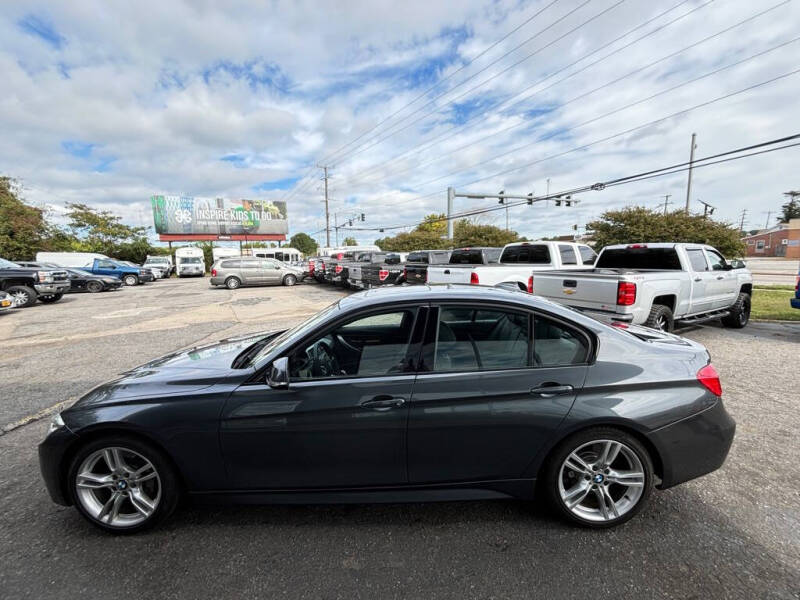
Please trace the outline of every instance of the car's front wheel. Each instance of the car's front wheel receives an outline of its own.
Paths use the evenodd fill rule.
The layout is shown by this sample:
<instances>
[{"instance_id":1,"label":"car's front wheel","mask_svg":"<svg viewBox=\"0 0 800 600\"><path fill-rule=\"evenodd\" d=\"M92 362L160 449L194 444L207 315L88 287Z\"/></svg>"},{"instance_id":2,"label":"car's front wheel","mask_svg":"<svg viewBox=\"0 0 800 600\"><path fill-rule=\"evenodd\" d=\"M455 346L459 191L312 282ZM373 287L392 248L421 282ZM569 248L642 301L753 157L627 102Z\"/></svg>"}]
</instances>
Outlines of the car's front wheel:
<instances>
[{"instance_id":1,"label":"car's front wheel","mask_svg":"<svg viewBox=\"0 0 800 600\"><path fill-rule=\"evenodd\" d=\"M297 278L295 275L289 274L284 277L283 281L283 285L288 286L294 286L297 282Z\"/></svg>"},{"instance_id":2,"label":"car's front wheel","mask_svg":"<svg viewBox=\"0 0 800 600\"><path fill-rule=\"evenodd\" d=\"M114 533L131 533L151 527L169 516L177 505L180 494L179 482L172 466L162 453L150 445L136 438L123 435L114 435L91 442L79 450L72 461L68 476L68 486L74 504L81 515L96 527Z\"/></svg>"},{"instance_id":3,"label":"car's front wheel","mask_svg":"<svg viewBox=\"0 0 800 600\"><path fill-rule=\"evenodd\" d=\"M749 322L751 310L751 298L749 294L744 293L740 293L736 301L731 308L729 315L721 319L722 324L726 327L735 328L744 328Z\"/></svg>"},{"instance_id":4,"label":"car's front wheel","mask_svg":"<svg viewBox=\"0 0 800 600\"><path fill-rule=\"evenodd\" d=\"M103 291L104 287L102 283L98 281L90 281L87 285L87 290L91 293L98 293Z\"/></svg>"},{"instance_id":5,"label":"car's front wheel","mask_svg":"<svg viewBox=\"0 0 800 600\"><path fill-rule=\"evenodd\" d=\"M30 307L36 304L37 300L37 295L34 289L27 286L23 286L11 286L5 290L13 299L15 306L20 307Z\"/></svg>"},{"instance_id":6,"label":"car's front wheel","mask_svg":"<svg viewBox=\"0 0 800 600\"><path fill-rule=\"evenodd\" d=\"M646 449L634 436L614 428L593 428L574 434L565 440L557 447L545 469L542 483L548 499L557 512L568 520L587 527L604 528L621 524L632 518L644 507L653 488L653 470L652 461Z\"/></svg>"},{"instance_id":7,"label":"car's front wheel","mask_svg":"<svg viewBox=\"0 0 800 600\"><path fill-rule=\"evenodd\" d=\"M139 282L139 278L135 275L126 275L123 279L123 283L128 286L136 286Z\"/></svg>"}]
</instances>

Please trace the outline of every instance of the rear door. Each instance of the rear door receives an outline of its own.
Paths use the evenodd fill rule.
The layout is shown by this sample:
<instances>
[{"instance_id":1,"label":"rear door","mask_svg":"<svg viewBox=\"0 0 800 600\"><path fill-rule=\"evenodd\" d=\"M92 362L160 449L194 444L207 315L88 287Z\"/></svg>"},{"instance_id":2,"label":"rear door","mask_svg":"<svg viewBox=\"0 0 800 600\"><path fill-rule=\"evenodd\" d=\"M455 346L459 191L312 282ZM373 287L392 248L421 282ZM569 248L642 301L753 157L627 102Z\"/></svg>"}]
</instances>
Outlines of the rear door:
<instances>
[{"instance_id":1,"label":"rear door","mask_svg":"<svg viewBox=\"0 0 800 600\"><path fill-rule=\"evenodd\" d=\"M409 483L436 483L519 478L538 451L566 415L585 379L591 341L586 335L556 319L524 310L489 304L443 304L433 308L426 329L423 359L412 396L408 433Z\"/></svg>"},{"instance_id":2,"label":"rear door","mask_svg":"<svg viewBox=\"0 0 800 600\"><path fill-rule=\"evenodd\" d=\"M262 259L256 258L241 259L241 266L240 271L244 285L262 285L264 281L264 272L262 268Z\"/></svg>"}]
</instances>

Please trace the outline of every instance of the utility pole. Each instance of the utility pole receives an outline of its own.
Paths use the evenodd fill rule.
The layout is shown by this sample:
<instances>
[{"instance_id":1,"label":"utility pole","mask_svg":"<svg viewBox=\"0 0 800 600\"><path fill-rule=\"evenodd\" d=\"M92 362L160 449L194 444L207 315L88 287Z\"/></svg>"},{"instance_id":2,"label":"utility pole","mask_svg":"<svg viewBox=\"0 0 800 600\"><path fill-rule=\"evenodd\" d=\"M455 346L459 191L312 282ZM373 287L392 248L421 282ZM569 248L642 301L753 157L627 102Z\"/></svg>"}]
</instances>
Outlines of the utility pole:
<instances>
[{"instance_id":1,"label":"utility pole","mask_svg":"<svg viewBox=\"0 0 800 600\"><path fill-rule=\"evenodd\" d=\"M451 216L453 211L454 206L455 190L453 187L447 187L447 236L451 241L454 237L454 230L453 221Z\"/></svg>"},{"instance_id":2,"label":"utility pole","mask_svg":"<svg viewBox=\"0 0 800 600\"><path fill-rule=\"evenodd\" d=\"M338 238L338 218L336 213L334 213L334 219L335 239L336 247L340 246L339 245Z\"/></svg>"},{"instance_id":3,"label":"utility pole","mask_svg":"<svg viewBox=\"0 0 800 600\"><path fill-rule=\"evenodd\" d=\"M699 199L697 201L703 205L704 207L704 211L703 216L704 220L707 219L708 215L713 213L716 207L713 206Z\"/></svg>"},{"instance_id":4,"label":"utility pole","mask_svg":"<svg viewBox=\"0 0 800 600\"><path fill-rule=\"evenodd\" d=\"M549 198L550 192L550 178L547 178L546 183L546 197ZM550 199L546 200L546 206L549 206L549 200Z\"/></svg>"},{"instance_id":5,"label":"utility pole","mask_svg":"<svg viewBox=\"0 0 800 600\"><path fill-rule=\"evenodd\" d=\"M670 202L669 198L671 197L671 194L667 194L664 196L665 200L663 204L664 206L664 216L666 216L667 215L668 205L672 203Z\"/></svg>"},{"instance_id":6,"label":"utility pole","mask_svg":"<svg viewBox=\"0 0 800 600\"><path fill-rule=\"evenodd\" d=\"M323 169L324 174L323 178L324 184L324 196L326 224L326 247L330 247L330 221L328 189L328 166L318 165L316 167Z\"/></svg>"},{"instance_id":7,"label":"utility pole","mask_svg":"<svg viewBox=\"0 0 800 600\"><path fill-rule=\"evenodd\" d=\"M767 216L765 224L765 229L767 229L769 228L769 224L772 213L772 211L771 210L766 212Z\"/></svg>"},{"instance_id":8,"label":"utility pole","mask_svg":"<svg viewBox=\"0 0 800 600\"><path fill-rule=\"evenodd\" d=\"M746 208L742 210L742 211L740 223L740 231L744 231L745 218L747 213L747 209Z\"/></svg>"},{"instance_id":9,"label":"utility pole","mask_svg":"<svg viewBox=\"0 0 800 600\"><path fill-rule=\"evenodd\" d=\"M692 181L693 164L694 158L694 153L696 146L696 133L692 133L691 142L687 184L687 188L685 208L685 212L688 216L689 212Z\"/></svg>"}]
</instances>

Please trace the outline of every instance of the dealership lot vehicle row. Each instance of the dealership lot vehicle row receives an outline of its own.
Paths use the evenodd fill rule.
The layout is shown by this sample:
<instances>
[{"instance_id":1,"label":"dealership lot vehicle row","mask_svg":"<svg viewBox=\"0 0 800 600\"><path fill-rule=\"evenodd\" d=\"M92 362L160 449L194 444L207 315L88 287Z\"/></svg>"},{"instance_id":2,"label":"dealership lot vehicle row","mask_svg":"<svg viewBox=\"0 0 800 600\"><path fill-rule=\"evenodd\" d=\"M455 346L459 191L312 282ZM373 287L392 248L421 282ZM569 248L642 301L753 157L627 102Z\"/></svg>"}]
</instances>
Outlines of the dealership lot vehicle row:
<instances>
[{"instance_id":1,"label":"dealership lot vehicle row","mask_svg":"<svg viewBox=\"0 0 800 600\"><path fill-rule=\"evenodd\" d=\"M266 590L289 595L362 597L418 595L433 589L445 596L526 594L531 588L559 596L570 593L574 577L594 578L602 592L658 597L796 597L800 565L798 493L785 482L800 479L800 450L795 441L799 423L793 400L795 373L787 357L798 351L800 326L751 324L741 332L709 325L681 332L708 347L722 378L726 405L738 424L737 435L726 465L711 475L655 495L639 520L600 536L561 525L546 514L512 503L316 507L190 508L180 512L164 529L125 543L125 561L118 561L120 540L93 535L72 510L57 508L44 496L33 449L44 434L45 422L28 425L0 437L4 503L0 587L17 597L61 597L75 593L90 581L121 598L148 591L182 597L200 594L253 594ZM97 320L110 305L91 305L103 295L13 313L14 330L0 329L4 341L10 332L19 336L14 358L1 357L3 397L15 389L22 403L54 404L69 387L79 394L115 373L175 349L213 339L289 325L345 294L329 286L211 290L207 281L196 278L130 289L121 315ZM75 332L86 323L93 328L90 339L43 342L53 325ZM217 302L234 304L219 321L206 318L203 312ZM47 310L46 322L16 320ZM604 556L603 576L597 579L597 554ZM119 324L122 334L102 330L109 323ZM59 556L59 569L49 569L52 554ZM179 325L165 330L169 317L181 319ZM121 577L128 583L120 590L111 582ZM31 574L46 570L50 576L37 580ZM240 556L263 557L243 565ZM130 572L130 563L148 567Z\"/></svg>"}]
</instances>

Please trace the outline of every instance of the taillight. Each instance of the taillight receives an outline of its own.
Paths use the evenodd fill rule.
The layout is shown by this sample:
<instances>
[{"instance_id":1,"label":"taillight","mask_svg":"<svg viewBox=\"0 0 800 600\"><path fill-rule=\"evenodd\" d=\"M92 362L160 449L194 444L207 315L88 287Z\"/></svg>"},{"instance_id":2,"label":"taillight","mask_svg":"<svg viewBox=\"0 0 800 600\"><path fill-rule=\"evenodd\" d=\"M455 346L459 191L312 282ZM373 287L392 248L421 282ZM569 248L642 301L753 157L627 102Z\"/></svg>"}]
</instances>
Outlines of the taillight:
<instances>
[{"instance_id":1,"label":"taillight","mask_svg":"<svg viewBox=\"0 0 800 600\"><path fill-rule=\"evenodd\" d=\"M335 273L338 274L343 270L343 267L340 265L336 265L334 269Z\"/></svg>"},{"instance_id":2,"label":"taillight","mask_svg":"<svg viewBox=\"0 0 800 600\"><path fill-rule=\"evenodd\" d=\"M527 286L527 291L529 294L533 294L533 283L534 279L532 274L528 279Z\"/></svg>"},{"instance_id":3,"label":"taillight","mask_svg":"<svg viewBox=\"0 0 800 600\"><path fill-rule=\"evenodd\" d=\"M716 369L710 364L708 364L697 372L696 378L699 382L716 396L721 396L722 392L721 383Z\"/></svg>"},{"instance_id":4,"label":"taillight","mask_svg":"<svg viewBox=\"0 0 800 600\"><path fill-rule=\"evenodd\" d=\"M389 271L387 270L382 269L380 270L379 271L379 277L380 281L382 281L386 280L389 275Z\"/></svg>"},{"instance_id":5,"label":"taillight","mask_svg":"<svg viewBox=\"0 0 800 600\"><path fill-rule=\"evenodd\" d=\"M473 271L471 274L470 279L470 284L476 285L480 285L478 273Z\"/></svg>"},{"instance_id":6,"label":"taillight","mask_svg":"<svg viewBox=\"0 0 800 600\"><path fill-rule=\"evenodd\" d=\"M609 324L613 327L621 329L628 329L629 327L630 326L626 323L617 321L613 321Z\"/></svg>"},{"instance_id":7,"label":"taillight","mask_svg":"<svg viewBox=\"0 0 800 600\"><path fill-rule=\"evenodd\" d=\"M211 276L214 277L218 276L217 275L217 270L212 268L211 272Z\"/></svg>"},{"instance_id":8,"label":"taillight","mask_svg":"<svg viewBox=\"0 0 800 600\"><path fill-rule=\"evenodd\" d=\"M428 279L428 275L427 268L424 274L424 282L427 283Z\"/></svg>"},{"instance_id":9,"label":"taillight","mask_svg":"<svg viewBox=\"0 0 800 600\"><path fill-rule=\"evenodd\" d=\"M403 270L403 279L407 279L407 270L405 267Z\"/></svg>"},{"instance_id":10,"label":"taillight","mask_svg":"<svg viewBox=\"0 0 800 600\"><path fill-rule=\"evenodd\" d=\"M630 306L634 304L636 299L636 284L632 282L626 282L622 281L618 283L617 305L624 306Z\"/></svg>"}]
</instances>

